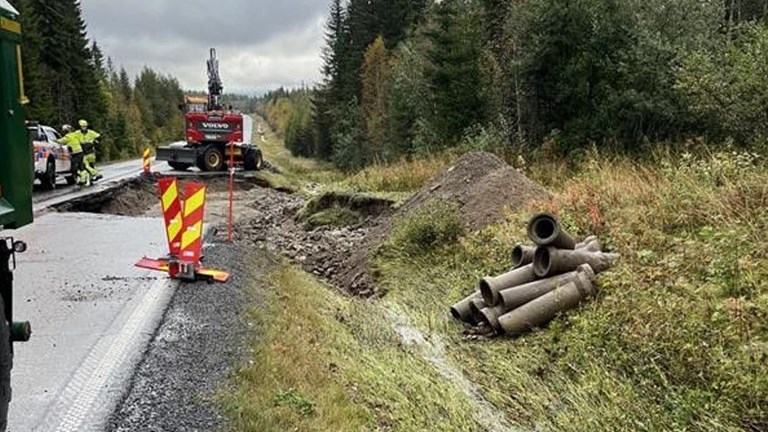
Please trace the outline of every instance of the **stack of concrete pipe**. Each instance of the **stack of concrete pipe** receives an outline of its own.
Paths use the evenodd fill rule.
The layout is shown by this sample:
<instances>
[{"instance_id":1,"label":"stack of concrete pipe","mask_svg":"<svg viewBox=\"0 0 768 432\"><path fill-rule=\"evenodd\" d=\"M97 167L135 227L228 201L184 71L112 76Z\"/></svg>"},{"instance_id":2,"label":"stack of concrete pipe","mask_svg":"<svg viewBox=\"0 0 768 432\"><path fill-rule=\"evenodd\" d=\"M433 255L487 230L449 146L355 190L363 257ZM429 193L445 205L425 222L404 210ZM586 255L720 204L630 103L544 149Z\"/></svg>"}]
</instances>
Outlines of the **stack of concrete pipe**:
<instances>
[{"instance_id":1,"label":"stack of concrete pipe","mask_svg":"<svg viewBox=\"0 0 768 432\"><path fill-rule=\"evenodd\" d=\"M484 277L479 284L479 290L451 307L451 313L454 318L474 326L488 326L497 334L505 333L512 336L520 335L534 328L543 326L559 314L574 308L594 293L593 282L596 275L610 268L618 260L618 255L602 252L602 245L595 235L578 244L564 229L556 217L546 212L533 217L528 224L528 236L537 246L515 246L511 252L512 268L509 272L493 277Z\"/></svg>"}]
</instances>

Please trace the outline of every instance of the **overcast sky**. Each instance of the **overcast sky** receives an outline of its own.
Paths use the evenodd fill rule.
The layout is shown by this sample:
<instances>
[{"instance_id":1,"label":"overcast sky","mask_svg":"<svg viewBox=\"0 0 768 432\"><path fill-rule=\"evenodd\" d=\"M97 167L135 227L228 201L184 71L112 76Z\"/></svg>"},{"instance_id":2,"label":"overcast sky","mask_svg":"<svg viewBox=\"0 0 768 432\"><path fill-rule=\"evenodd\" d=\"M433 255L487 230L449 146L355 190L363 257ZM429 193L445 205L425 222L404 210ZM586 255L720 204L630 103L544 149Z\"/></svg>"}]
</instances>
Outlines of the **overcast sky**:
<instances>
[{"instance_id":1,"label":"overcast sky","mask_svg":"<svg viewBox=\"0 0 768 432\"><path fill-rule=\"evenodd\" d=\"M123 65L132 76L138 73L145 65L177 77L185 89L205 89L207 84L205 64L209 47L217 48L221 63L221 73L226 91L250 93L283 86L294 87L305 83L310 84L319 80L327 0L141 0L135 1L101 0L81 0L90 38L98 42L106 55L111 57L117 66Z\"/></svg>"}]
</instances>

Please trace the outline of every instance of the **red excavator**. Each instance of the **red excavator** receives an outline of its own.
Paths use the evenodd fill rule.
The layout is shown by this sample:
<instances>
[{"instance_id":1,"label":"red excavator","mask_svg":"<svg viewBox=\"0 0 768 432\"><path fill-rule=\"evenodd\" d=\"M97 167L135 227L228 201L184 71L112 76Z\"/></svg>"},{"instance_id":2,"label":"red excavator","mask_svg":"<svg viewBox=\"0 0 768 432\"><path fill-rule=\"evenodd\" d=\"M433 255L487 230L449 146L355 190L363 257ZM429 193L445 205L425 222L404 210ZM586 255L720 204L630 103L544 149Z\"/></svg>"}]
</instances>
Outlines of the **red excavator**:
<instances>
[{"instance_id":1,"label":"red excavator","mask_svg":"<svg viewBox=\"0 0 768 432\"><path fill-rule=\"evenodd\" d=\"M156 160L167 161L172 168L182 171L194 166L203 171L219 171L227 169L232 153L236 165L247 170L261 170L264 164L260 148L251 142L253 123L251 118L224 106L222 102L223 86L219 73L219 63L215 49L211 49L208 64L208 98L188 97L178 107L184 112L186 141L174 143L166 147L158 147Z\"/></svg>"}]
</instances>

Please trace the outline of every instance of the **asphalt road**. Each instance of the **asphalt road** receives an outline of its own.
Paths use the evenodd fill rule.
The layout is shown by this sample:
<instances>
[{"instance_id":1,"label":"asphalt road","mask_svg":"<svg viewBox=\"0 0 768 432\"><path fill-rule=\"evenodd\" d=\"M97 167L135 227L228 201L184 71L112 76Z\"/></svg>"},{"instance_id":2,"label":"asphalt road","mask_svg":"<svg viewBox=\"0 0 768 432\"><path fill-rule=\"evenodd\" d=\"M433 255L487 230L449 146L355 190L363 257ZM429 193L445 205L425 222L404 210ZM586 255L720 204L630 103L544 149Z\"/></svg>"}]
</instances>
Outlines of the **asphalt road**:
<instances>
[{"instance_id":1,"label":"asphalt road","mask_svg":"<svg viewBox=\"0 0 768 432\"><path fill-rule=\"evenodd\" d=\"M101 431L131 376L173 293L174 285L161 275L133 268L133 263L145 255L160 256L164 253L164 234L162 220L152 218L123 218L109 215L50 213L42 216L32 225L13 234L29 243L29 251L18 257L18 269L15 274L15 317L33 322L32 341L16 345L12 378L13 395L10 409L9 430L14 432Z\"/></svg>"},{"instance_id":2,"label":"asphalt road","mask_svg":"<svg viewBox=\"0 0 768 432\"><path fill-rule=\"evenodd\" d=\"M131 218L97 214L47 212L51 206L112 187L119 182L140 175L142 162L134 160L100 167L105 178L92 188L62 186L54 191L35 194L36 223L9 234L28 243L30 250L18 256L18 268L14 275L14 311L16 320L31 320L33 331L31 342L15 344L14 368L12 372L13 395L10 409L8 430L14 432L104 431L110 416L126 392L135 369L160 323L177 284L160 274L134 268L134 263L144 256L162 256L167 253L163 223L160 218ZM155 162L154 169L166 166Z\"/></svg>"},{"instance_id":3,"label":"asphalt road","mask_svg":"<svg viewBox=\"0 0 768 432\"><path fill-rule=\"evenodd\" d=\"M43 191L36 187L33 199L34 212L38 214L53 206L75 198L106 189L112 186L117 182L139 176L143 169L142 160L138 159L105 165L98 165L97 167L104 177L89 188L85 188L78 186L69 186L63 179L59 179L56 190L50 191ZM153 172L167 172L171 171L170 167L164 162L160 162L152 159L152 168Z\"/></svg>"}]
</instances>

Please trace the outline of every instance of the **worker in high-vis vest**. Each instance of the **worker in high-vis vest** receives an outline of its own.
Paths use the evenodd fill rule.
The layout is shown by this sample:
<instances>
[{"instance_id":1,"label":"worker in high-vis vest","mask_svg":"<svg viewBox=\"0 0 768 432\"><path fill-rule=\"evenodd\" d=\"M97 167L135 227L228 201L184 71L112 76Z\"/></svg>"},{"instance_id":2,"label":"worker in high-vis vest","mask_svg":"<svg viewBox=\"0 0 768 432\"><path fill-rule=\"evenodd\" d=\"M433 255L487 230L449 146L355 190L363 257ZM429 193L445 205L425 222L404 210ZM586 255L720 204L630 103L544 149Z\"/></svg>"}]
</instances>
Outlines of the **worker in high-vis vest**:
<instances>
[{"instance_id":1,"label":"worker in high-vis vest","mask_svg":"<svg viewBox=\"0 0 768 432\"><path fill-rule=\"evenodd\" d=\"M89 129L89 123L85 120L80 120L78 124L80 128L76 134L81 141L84 153L84 166L90 175L92 181L98 181L102 176L96 168L96 146L99 142L100 134L94 131Z\"/></svg>"},{"instance_id":2,"label":"worker in high-vis vest","mask_svg":"<svg viewBox=\"0 0 768 432\"><path fill-rule=\"evenodd\" d=\"M90 185L90 173L85 169L84 162L84 153L80 138L79 137L79 132L73 132L71 126L65 125L61 128L65 134L63 137L58 140L59 143L68 146L70 154L71 168L72 175L75 179L77 185Z\"/></svg>"}]
</instances>

